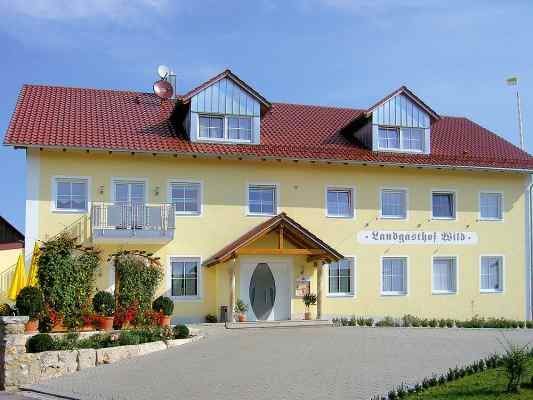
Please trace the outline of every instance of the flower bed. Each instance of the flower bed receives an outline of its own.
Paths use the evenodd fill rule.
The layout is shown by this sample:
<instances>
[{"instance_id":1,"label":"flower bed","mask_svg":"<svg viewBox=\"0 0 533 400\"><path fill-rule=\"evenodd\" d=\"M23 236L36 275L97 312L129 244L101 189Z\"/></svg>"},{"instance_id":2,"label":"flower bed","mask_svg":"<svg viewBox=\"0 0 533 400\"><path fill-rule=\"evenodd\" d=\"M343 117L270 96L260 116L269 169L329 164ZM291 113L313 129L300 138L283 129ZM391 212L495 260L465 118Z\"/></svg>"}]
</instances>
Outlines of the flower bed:
<instances>
[{"instance_id":1,"label":"flower bed","mask_svg":"<svg viewBox=\"0 0 533 400\"><path fill-rule=\"evenodd\" d=\"M388 316L378 320L372 319L374 318L353 316L349 318L333 318L333 322L335 326L365 326L369 327L373 326L380 327L421 327L444 328L490 328L507 329L522 328L533 329L533 321L513 320L492 317L488 318L475 316L469 320L456 320L448 318L435 319L421 318L410 315L405 315L400 318L395 318Z\"/></svg>"}]
</instances>

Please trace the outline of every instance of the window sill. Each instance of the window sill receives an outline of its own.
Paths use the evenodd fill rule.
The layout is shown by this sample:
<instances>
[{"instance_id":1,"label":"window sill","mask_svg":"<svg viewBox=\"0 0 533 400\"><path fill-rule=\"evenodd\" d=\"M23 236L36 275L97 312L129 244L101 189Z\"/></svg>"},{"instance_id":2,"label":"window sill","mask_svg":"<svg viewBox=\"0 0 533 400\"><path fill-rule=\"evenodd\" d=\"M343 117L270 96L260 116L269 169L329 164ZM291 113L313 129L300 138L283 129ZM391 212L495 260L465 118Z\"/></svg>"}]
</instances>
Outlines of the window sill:
<instances>
[{"instance_id":1,"label":"window sill","mask_svg":"<svg viewBox=\"0 0 533 400\"><path fill-rule=\"evenodd\" d=\"M170 296L171 299L176 302L200 302L203 300L202 297L198 296Z\"/></svg>"},{"instance_id":2,"label":"window sill","mask_svg":"<svg viewBox=\"0 0 533 400\"><path fill-rule=\"evenodd\" d=\"M326 297L331 298L356 298L355 293L328 293L326 296Z\"/></svg>"},{"instance_id":3,"label":"window sill","mask_svg":"<svg viewBox=\"0 0 533 400\"><path fill-rule=\"evenodd\" d=\"M272 217L276 215L277 214L271 213L252 213L248 212L247 211L246 216L255 217Z\"/></svg>"},{"instance_id":4,"label":"window sill","mask_svg":"<svg viewBox=\"0 0 533 400\"><path fill-rule=\"evenodd\" d=\"M193 213L179 212L175 212L175 216L178 217L201 217L202 215L202 213Z\"/></svg>"},{"instance_id":5,"label":"window sill","mask_svg":"<svg viewBox=\"0 0 533 400\"><path fill-rule=\"evenodd\" d=\"M456 295L457 293L457 291L432 291L432 295Z\"/></svg>"},{"instance_id":6,"label":"window sill","mask_svg":"<svg viewBox=\"0 0 533 400\"><path fill-rule=\"evenodd\" d=\"M481 222L503 222L503 218L478 218L478 221Z\"/></svg>"},{"instance_id":7,"label":"window sill","mask_svg":"<svg viewBox=\"0 0 533 400\"><path fill-rule=\"evenodd\" d=\"M56 209L54 208L50 211L54 213L69 214L87 214L88 212L88 210L84 210L66 209Z\"/></svg>"},{"instance_id":8,"label":"window sill","mask_svg":"<svg viewBox=\"0 0 533 400\"><path fill-rule=\"evenodd\" d=\"M388 216L380 215L380 219L389 220L398 220L403 221L407 220L407 217L405 216Z\"/></svg>"},{"instance_id":9,"label":"window sill","mask_svg":"<svg viewBox=\"0 0 533 400\"><path fill-rule=\"evenodd\" d=\"M455 217L438 217L432 216L431 220L448 221L455 221L458 219Z\"/></svg>"},{"instance_id":10,"label":"window sill","mask_svg":"<svg viewBox=\"0 0 533 400\"><path fill-rule=\"evenodd\" d=\"M208 143L215 143L234 144L253 144L252 140L240 140L236 139L216 138L203 138L199 137L195 140L197 140L197 142Z\"/></svg>"},{"instance_id":11,"label":"window sill","mask_svg":"<svg viewBox=\"0 0 533 400\"><path fill-rule=\"evenodd\" d=\"M327 219L328 218L337 219L353 219L356 217L353 215L334 215L326 214Z\"/></svg>"},{"instance_id":12,"label":"window sill","mask_svg":"<svg viewBox=\"0 0 533 400\"><path fill-rule=\"evenodd\" d=\"M501 294L505 292L502 290L483 290L483 289L479 291L481 292L479 293L484 294Z\"/></svg>"},{"instance_id":13,"label":"window sill","mask_svg":"<svg viewBox=\"0 0 533 400\"><path fill-rule=\"evenodd\" d=\"M381 296L389 297L402 296L407 296L408 293L406 292L381 292Z\"/></svg>"}]
</instances>

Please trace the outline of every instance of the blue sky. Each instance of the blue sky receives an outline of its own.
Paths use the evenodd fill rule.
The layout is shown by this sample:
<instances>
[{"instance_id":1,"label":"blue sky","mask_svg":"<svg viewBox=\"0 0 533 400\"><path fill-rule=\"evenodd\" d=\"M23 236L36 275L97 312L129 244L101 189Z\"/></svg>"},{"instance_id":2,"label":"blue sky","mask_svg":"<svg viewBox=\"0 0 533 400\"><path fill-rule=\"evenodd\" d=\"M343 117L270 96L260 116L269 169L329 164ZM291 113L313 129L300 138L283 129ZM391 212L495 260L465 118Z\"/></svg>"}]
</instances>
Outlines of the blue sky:
<instances>
[{"instance_id":1,"label":"blue sky","mask_svg":"<svg viewBox=\"0 0 533 400\"><path fill-rule=\"evenodd\" d=\"M158 64L167 64L177 72L178 92L183 92L228 67L272 101L355 107L366 107L404 83L440 114L466 116L517 144L518 136L515 99L512 88L505 85L505 77L519 75L528 152L533 150L533 54L531 50L533 7L532 1L332 0L183 1L179 0L35 0L30 3L14 0L0 0L0 54L0 132L6 131L21 85L25 83L151 91ZM23 151L5 147L0 149L1 169L0 213L20 228L24 229L25 187L25 157Z\"/></svg>"}]
</instances>

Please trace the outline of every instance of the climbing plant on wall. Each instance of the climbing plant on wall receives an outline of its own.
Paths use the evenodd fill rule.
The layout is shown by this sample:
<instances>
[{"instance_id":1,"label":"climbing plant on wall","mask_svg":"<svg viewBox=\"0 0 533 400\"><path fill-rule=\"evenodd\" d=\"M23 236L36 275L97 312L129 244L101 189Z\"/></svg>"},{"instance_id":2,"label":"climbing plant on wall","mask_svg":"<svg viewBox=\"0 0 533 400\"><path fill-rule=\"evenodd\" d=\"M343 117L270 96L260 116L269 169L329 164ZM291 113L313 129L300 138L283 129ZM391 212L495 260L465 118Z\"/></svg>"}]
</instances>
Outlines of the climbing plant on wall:
<instances>
[{"instance_id":1,"label":"climbing plant on wall","mask_svg":"<svg viewBox=\"0 0 533 400\"><path fill-rule=\"evenodd\" d=\"M157 289L163 278L163 273L161 265L158 258L149 253L142 251L134 250L132 251L122 251L111 255L109 260L113 260L115 267L116 274L115 285L117 304L120 310L131 309L132 305L138 308L138 313L143 316L146 311L151 310L151 305Z\"/></svg>"},{"instance_id":2,"label":"climbing plant on wall","mask_svg":"<svg viewBox=\"0 0 533 400\"><path fill-rule=\"evenodd\" d=\"M62 234L43 243L41 249L41 255L38 261L38 280L43 293L46 304L57 313L66 317L79 314L91 302L89 301L95 286L95 273L100 262L99 251L91 247L84 247L76 244L76 239L66 234Z\"/></svg>"}]
</instances>

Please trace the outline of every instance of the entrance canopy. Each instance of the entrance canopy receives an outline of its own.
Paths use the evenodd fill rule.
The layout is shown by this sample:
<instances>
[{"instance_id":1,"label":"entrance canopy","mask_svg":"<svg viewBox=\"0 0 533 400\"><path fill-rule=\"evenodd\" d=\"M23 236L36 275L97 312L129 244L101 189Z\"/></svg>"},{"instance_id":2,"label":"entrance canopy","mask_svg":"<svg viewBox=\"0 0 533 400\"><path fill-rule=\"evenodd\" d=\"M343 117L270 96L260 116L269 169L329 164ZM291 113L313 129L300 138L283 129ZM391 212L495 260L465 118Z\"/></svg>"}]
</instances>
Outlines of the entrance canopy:
<instances>
[{"instance_id":1,"label":"entrance canopy","mask_svg":"<svg viewBox=\"0 0 533 400\"><path fill-rule=\"evenodd\" d=\"M206 260L204 265L208 267L213 266L217 264L224 263L240 255L307 255L309 261L323 260L328 262L337 261L343 258L341 254L284 213L280 213L250 230ZM265 248L247 247L251 244L260 240L272 232L278 233L278 242L276 248ZM288 242L293 246L287 247Z\"/></svg>"}]
</instances>

